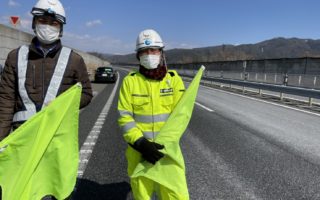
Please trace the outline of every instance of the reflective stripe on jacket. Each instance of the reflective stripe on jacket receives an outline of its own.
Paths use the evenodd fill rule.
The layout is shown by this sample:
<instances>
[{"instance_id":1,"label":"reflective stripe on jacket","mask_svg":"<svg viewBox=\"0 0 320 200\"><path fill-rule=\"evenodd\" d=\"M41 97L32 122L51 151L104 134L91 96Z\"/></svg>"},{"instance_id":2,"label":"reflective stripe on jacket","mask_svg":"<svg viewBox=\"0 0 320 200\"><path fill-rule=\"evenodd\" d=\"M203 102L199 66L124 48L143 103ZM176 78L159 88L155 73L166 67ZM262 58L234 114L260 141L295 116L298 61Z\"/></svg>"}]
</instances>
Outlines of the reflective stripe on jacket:
<instances>
[{"instance_id":1,"label":"reflective stripe on jacket","mask_svg":"<svg viewBox=\"0 0 320 200\"><path fill-rule=\"evenodd\" d=\"M19 80L18 86L19 94L26 110L16 112L13 117L13 122L24 121L28 120L32 116L37 112L36 106L30 98L25 87L26 76L28 60L29 46L24 45L19 49L18 56L18 76ZM71 48L63 47L59 56L59 58L52 77L43 103L42 108L49 104L53 100L56 98L62 80L69 58L71 52Z\"/></svg>"},{"instance_id":2,"label":"reflective stripe on jacket","mask_svg":"<svg viewBox=\"0 0 320 200\"><path fill-rule=\"evenodd\" d=\"M123 132L126 142L132 144L139 138L143 136L152 140L159 132L182 95L185 89L182 79L174 70L169 70L164 79L160 81L148 79L138 72L135 72L130 74L124 78L120 92L118 106L120 117L118 122Z\"/></svg>"}]
</instances>

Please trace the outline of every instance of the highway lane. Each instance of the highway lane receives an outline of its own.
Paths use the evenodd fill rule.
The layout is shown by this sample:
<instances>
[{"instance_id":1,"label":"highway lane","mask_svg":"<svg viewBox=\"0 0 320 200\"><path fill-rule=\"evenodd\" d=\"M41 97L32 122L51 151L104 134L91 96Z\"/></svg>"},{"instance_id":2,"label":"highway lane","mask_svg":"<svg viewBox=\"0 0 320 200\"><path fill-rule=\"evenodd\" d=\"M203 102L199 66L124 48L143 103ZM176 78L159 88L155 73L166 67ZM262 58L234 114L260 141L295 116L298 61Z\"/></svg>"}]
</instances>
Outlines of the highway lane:
<instances>
[{"instance_id":1,"label":"highway lane","mask_svg":"<svg viewBox=\"0 0 320 200\"><path fill-rule=\"evenodd\" d=\"M125 154L126 144L123 139L119 128L117 122L118 117L117 106L119 88L123 78L126 73L120 73L119 85L116 94L104 123L101 129L101 132L98 139L83 175L78 181L76 190L73 199L87 200L90 199L133 199L130 190L129 179L126 172L126 165ZM116 84L106 84L104 88L101 89L101 83L99 86L101 90L89 106L81 112L80 119L80 127L79 144L83 145L84 142L100 113L107 101L115 85ZM96 88L97 84L93 86Z\"/></svg>"},{"instance_id":2,"label":"highway lane","mask_svg":"<svg viewBox=\"0 0 320 200\"><path fill-rule=\"evenodd\" d=\"M181 147L184 153L186 165L189 190L191 199L320 199L320 157L318 144L320 139L319 116L232 94L208 88L200 87L197 102L211 109L211 112L196 104L190 124L181 141ZM79 182L73 199L132 199L129 182L126 172L126 161L124 155L126 145L117 124L118 113L116 108L118 91L112 104L83 176ZM90 105L80 113L80 128L79 143L82 145L93 126L113 89L114 84L107 84L98 94ZM121 79L126 74L121 72Z\"/></svg>"},{"instance_id":3,"label":"highway lane","mask_svg":"<svg viewBox=\"0 0 320 200\"><path fill-rule=\"evenodd\" d=\"M215 111L209 112L200 107L196 107L190 124L181 145L185 152L191 196L192 199L320 199L320 193L319 142L320 134L319 116L264 102L208 88L200 87L197 101ZM194 152L197 152L197 157Z\"/></svg>"},{"instance_id":4,"label":"highway lane","mask_svg":"<svg viewBox=\"0 0 320 200\"><path fill-rule=\"evenodd\" d=\"M234 121L256 131L259 134L284 145L293 150L304 154L310 158L310 161L320 164L320 150L319 146L320 140L320 126L319 124L320 114L313 113L286 106L242 96L242 95L233 94L226 92L203 87L202 88L198 96L198 102L213 108L219 113L225 117L230 119L230 121Z\"/></svg>"}]
</instances>

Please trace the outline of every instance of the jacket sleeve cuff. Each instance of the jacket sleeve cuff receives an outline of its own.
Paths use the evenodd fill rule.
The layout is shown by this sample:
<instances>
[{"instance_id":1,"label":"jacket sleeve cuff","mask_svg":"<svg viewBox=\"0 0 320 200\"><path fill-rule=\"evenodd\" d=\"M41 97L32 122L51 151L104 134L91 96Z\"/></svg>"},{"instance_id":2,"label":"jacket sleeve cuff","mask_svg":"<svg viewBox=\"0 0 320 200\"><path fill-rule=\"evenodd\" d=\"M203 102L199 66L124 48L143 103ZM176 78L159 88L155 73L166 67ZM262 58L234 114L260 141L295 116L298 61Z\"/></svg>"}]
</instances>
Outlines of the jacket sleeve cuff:
<instances>
[{"instance_id":1,"label":"jacket sleeve cuff","mask_svg":"<svg viewBox=\"0 0 320 200\"><path fill-rule=\"evenodd\" d=\"M142 137L143 137L143 132L142 134L141 130L130 130L130 131L125 134L124 133L124 138L126 142L131 144L133 145L136 141Z\"/></svg>"}]
</instances>

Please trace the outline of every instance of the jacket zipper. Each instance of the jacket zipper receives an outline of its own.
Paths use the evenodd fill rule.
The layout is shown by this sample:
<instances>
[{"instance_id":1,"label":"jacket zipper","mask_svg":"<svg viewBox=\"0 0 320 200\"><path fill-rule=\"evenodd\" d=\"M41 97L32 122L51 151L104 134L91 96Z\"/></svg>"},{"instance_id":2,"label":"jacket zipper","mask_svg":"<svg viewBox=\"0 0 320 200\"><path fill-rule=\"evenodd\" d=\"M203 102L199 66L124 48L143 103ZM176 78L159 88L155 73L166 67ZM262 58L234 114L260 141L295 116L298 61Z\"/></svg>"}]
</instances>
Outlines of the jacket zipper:
<instances>
[{"instance_id":1,"label":"jacket zipper","mask_svg":"<svg viewBox=\"0 0 320 200\"><path fill-rule=\"evenodd\" d=\"M36 79L35 75L36 77L35 70L35 65L33 65L32 67L33 73L32 71L33 75L33 89L36 89Z\"/></svg>"},{"instance_id":2,"label":"jacket zipper","mask_svg":"<svg viewBox=\"0 0 320 200\"><path fill-rule=\"evenodd\" d=\"M153 104L153 93L152 86L152 82L148 80L150 86L150 90L151 96L150 94L151 100L151 107L152 121L152 132L153 136L152 141L156 140L155 139L155 135L154 131L155 133L154 126L154 114L153 109L154 111Z\"/></svg>"},{"instance_id":3,"label":"jacket zipper","mask_svg":"<svg viewBox=\"0 0 320 200\"><path fill-rule=\"evenodd\" d=\"M44 57L42 61L42 101L44 101L45 94L44 93L44 88L45 86L44 87L45 82L44 79L45 79L44 75L45 77L44 73L44 69L45 57Z\"/></svg>"},{"instance_id":4,"label":"jacket zipper","mask_svg":"<svg viewBox=\"0 0 320 200\"><path fill-rule=\"evenodd\" d=\"M45 64L45 60L47 56L48 52L44 52L43 50L43 54L42 67L42 101L44 104L45 94L45 68L44 70Z\"/></svg>"}]
</instances>

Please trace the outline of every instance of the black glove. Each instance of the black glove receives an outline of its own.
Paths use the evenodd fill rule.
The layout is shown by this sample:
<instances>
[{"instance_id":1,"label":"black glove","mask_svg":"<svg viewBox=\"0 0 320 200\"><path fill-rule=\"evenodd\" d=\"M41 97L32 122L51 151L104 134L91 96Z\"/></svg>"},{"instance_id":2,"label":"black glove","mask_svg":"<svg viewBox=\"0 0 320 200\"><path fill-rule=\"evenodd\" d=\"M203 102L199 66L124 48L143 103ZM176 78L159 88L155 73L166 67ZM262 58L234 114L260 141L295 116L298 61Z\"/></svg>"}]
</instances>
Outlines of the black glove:
<instances>
[{"instance_id":1,"label":"black glove","mask_svg":"<svg viewBox=\"0 0 320 200\"><path fill-rule=\"evenodd\" d=\"M150 142L150 141L143 137L141 137L132 145L131 145L133 148L141 153L143 158L149 162L153 164L154 164L164 156L165 155L161 152L157 150L162 149L165 148L163 147L165 146L154 142Z\"/></svg>"}]
</instances>

